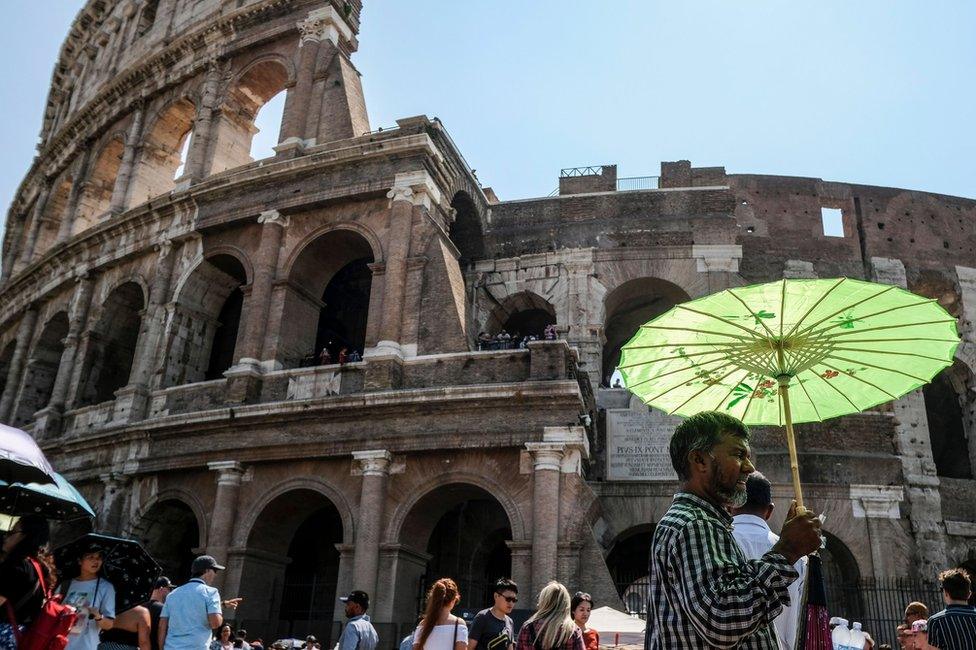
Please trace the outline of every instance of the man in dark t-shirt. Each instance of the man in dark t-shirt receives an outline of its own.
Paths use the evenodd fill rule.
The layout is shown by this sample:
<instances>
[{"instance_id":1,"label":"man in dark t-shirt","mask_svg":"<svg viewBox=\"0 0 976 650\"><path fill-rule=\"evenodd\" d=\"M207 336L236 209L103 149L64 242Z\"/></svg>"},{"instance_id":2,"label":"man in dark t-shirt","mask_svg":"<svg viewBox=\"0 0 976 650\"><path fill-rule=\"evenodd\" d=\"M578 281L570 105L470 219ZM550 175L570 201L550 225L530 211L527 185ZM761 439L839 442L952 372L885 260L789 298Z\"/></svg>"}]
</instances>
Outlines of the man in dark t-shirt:
<instances>
[{"instance_id":1,"label":"man in dark t-shirt","mask_svg":"<svg viewBox=\"0 0 976 650\"><path fill-rule=\"evenodd\" d=\"M147 608L150 614L151 622L150 638L152 650L160 650L159 645L159 637L158 633L159 627L160 614L167 596L174 587L167 576L161 576L156 581Z\"/></svg>"},{"instance_id":2,"label":"man in dark t-shirt","mask_svg":"<svg viewBox=\"0 0 976 650\"><path fill-rule=\"evenodd\" d=\"M481 611L474 618L468 633L468 650L513 650L515 641L514 625L512 620L509 616L518 600L518 586L513 580L503 578L496 582L493 593L494 603L492 607Z\"/></svg>"}]
</instances>

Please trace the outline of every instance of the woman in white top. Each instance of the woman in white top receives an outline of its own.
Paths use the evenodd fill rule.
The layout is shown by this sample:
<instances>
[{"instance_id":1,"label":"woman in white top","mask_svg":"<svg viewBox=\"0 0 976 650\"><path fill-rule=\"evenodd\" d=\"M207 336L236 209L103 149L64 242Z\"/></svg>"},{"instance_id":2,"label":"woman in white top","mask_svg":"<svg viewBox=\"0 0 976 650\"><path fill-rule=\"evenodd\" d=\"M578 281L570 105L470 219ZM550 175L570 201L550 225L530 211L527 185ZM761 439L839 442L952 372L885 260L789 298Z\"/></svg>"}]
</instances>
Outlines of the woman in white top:
<instances>
[{"instance_id":1,"label":"woman in white top","mask_svg":"<svg viewBox=\"0 0 976 650\"><path fill-rule=\"evenodd\" d=\"M460 602L460 594L456 583L448 578L441 578L433 584L427 594L425 614L414 634L413 650L467 650L468 629L463 619L452 615L451 610Z\"/></svg>"}]
</instances>

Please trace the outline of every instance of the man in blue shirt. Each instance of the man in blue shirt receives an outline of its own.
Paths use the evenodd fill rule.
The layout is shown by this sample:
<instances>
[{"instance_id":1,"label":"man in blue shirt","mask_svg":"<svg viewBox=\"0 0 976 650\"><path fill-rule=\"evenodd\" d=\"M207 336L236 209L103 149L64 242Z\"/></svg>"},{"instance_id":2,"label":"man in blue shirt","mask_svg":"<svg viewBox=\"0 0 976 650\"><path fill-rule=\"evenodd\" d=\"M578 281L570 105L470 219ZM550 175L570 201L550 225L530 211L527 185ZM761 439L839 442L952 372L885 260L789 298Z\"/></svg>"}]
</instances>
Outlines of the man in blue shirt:
<instances>
[{"instance_id":1,"label":"man in blue shirt","mask_svg":"<svg viewBox=\"0 0 976 650\"><path fill-rule=\"evenodd\" d=\"M164 650L207 650L212 637L212 630L223 624L222 605L235 610L241 599L237 598L221 602L218 590L211 586L217 572L225 569L211 556L205 555L196 558L191 565L191 581L172 591L167 597L160 615L159 630L159 646Z\"/></svg>"},{"instance_id":2,"label":"man in blue shirt","mask_svg":"<svg viewBox=\"0 0 976 650\"><path fill-rule=\"evenodd\" d=\"M956 568L940 572L939 577L946 606L944 610L929 617L927 624L928 634L928 644L942 650L976 650L976 607L968 604L972 588L971 580L963 569Z\"/></svg>"},{"instance_id":3,"label":"man in blue shirt","mask_svg":"<svg viewBox=\"0 0 976 650\"><path fill-rule=\"evenodd\" d=\"M369 598L366 592L358 590L353 590L346 596L339 598L345 605L345 615L349 620L342 632L337 646L339 650L375 650L378 644L378 635L371 623L369 616L365 613L369 606Z\"/></svg>"}]
</instances>

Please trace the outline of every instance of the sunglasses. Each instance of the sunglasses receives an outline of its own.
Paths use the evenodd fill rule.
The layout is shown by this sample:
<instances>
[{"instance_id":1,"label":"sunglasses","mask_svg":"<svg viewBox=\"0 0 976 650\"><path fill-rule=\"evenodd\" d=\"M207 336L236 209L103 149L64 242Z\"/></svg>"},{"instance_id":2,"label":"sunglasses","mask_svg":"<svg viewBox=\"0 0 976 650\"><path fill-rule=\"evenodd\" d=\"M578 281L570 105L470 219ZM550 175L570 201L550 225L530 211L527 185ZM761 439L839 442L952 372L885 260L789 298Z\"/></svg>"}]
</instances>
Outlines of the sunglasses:
<instances>
[{"instance_id":1,"label":"sunglasses","mask_svg":"<svg viewBox=\"0 0 976 650\"><path fill-rule=\"evenodd\" d=\"M496 594L501 597L507 602L511 604L517 603L519 598L515 597L509 597L503 596L500 594Z\"/></svg>"}]
</instances>

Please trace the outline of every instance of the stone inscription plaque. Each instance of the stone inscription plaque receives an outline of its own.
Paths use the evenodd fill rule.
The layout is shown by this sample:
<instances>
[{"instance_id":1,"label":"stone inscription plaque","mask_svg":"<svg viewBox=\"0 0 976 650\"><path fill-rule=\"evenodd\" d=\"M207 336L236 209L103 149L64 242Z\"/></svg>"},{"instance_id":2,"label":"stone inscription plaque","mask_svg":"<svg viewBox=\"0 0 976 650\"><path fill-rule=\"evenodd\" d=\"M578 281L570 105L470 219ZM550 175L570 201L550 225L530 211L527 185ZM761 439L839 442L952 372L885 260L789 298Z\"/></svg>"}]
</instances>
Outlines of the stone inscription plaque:
<instances>
[{"instance_id":1,"label":"stone inscription plaque","mask_svg":"<svg viewBox=\"0 0 976 650\"><path fill-rule=\"evenodd\" d=\"M647 407L633 397L629 409L611 409L607 411L607 435L608 439L607 458L607 480L634 481L678 480L672 466L668 448L672 432L682 419Z\"/></svg>"}]
</instances>

